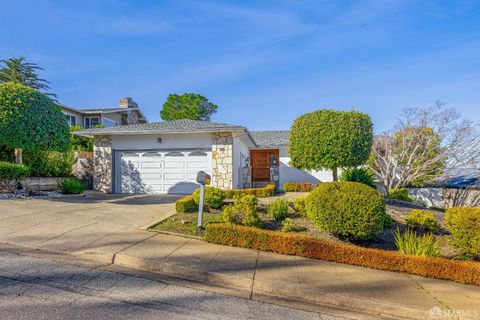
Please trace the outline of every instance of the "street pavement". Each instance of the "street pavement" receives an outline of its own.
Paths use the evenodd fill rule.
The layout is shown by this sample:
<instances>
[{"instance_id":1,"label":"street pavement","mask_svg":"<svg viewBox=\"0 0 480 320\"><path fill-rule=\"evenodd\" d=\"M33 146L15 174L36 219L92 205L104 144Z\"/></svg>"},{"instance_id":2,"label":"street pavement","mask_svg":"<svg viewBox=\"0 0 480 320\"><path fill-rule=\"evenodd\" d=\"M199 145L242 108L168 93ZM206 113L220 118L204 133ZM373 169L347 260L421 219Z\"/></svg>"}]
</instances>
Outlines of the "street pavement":
<instances>
[{"instance_id":1,"label":"street pavement","mask_svg":"<svg viewBox=\"0 0 480 320\"><path fill-rule=\"evenodd\" d=\"M146 231L146 227L175 213L174 201L179 197L173 196L131 196L91 193L84 197L67 197L55 199L0 200L0 251L6 251L46 258L52 257L92 261L107 272L123 268L133 270L133 275L140 275L144 272L191 281L174 283L198 289L230 294L244 299L273 303L315 312L326 313L348 318L369 319L373 316L418 319L430 318L431 310L436 314L454 310L471 315L472 320L480 318L480 287L433 279L318 260L246 249L215 245L195 239Z\"/></svg>"},{"instance_id":2,"label":"street pavement","mask_svg":"<svg viewBox=\"0 0 480 320\"><path fill-rule=\"evenodd\" d=\"M92 268L82 267L35 257L19 255L0 251L0 319L5 320L36 319L34 320L75 319L226 319L341 319L328 316L220 294L154 281L139 277Z\"/></svg>"}]
</instances>

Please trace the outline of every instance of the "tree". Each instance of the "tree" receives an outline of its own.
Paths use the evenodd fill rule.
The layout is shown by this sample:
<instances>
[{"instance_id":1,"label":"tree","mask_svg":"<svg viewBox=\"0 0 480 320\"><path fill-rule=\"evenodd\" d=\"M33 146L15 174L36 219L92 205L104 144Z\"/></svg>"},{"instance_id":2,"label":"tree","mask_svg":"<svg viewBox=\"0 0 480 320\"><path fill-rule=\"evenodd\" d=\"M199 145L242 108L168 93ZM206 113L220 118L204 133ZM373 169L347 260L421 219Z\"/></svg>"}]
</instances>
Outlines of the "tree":
<instances>
[{"instance_id":1,"label":"tree","mask_svg":"<svg viewBox=\"0 0 480 320\"><path fill-rule=\"evenodd\" d=\"M12 148L15 148L16 159L17 163L22 163L22 149L39 150L66 151L69 147L69 129L65 121L64 116L59 107L55 105L53 101L45 95L33 89L18 83L6 82L8 83L0 83L0 145Z\"/></svg>"},{"instance_id":2,"label":"tree","mask_svg":"<svg viewBox=\"0 0 480 320\"><path fill-rule=\"evenodd\" d=\"M91 138L76 135L72 133L83 129L81 126L72 126L68 129L70 129L70 142L71 148L75 151L88 151L92 152L93 150L93 139ZM102 126L96 126L99 127L104 127Z\"/></svg>"},{"instance_id":3,"label":"tree","mask_svg":"<svg viewBox=\"0 0 480 320\"><path fill-rule=\"evenodd\" d=\"M462 120L458 112L452 109L446 109L442 103L437 103L431 108L410 108L403 110L396 122L393 129L375 138L368 164L376 174L378 179L389 189L403 188L409 186L419 186L435 182L439 180L447 180L460 173L462 169L469 169L478 168L480 161L480 133L477 126L471 121Z\"/></svg>"},{"instance_id":4,"label":"tree","mask_svg":"<svg viewBox=\"0 0 480 320\"><path fill-rule=\"evenodd\" d=\"M373 139L373 126L370 117L366 114L353 111L345 112L328 109L326 110L320 110L302 115L295 120L290 133L290 139L289 154L293 166L299 169L306 170L323 170L328 169L332 170L333 178L334 182L338 180L337 168L342 167L352 167L361 165L365 163L369 156Z\"/></svg>"},{"instance_id":5,"label":"tree","mask_svg":"<svg viewBox=\"0 0 480 320\"><path fill-rule=\"evenodd\" d=\"M199 94L187 93L182 95L170 94L163 105L163 109L159 112L162 119L167 121L174 120L183 119L202 120L209 121L212 114L216 113L218 106L210 101L205 97Z\"/></svg>"},{"instance_id":6,"label":"tree","mask_svg":"<svg viewBox=\"0 0 480 320\"><path fill-rule=\"evenodd\" d=\"M0 82L11 82L24 84L24 85L39 91L44 90L50 90L49 83L48 81L39 77L37 73L38 70L45 70L34 63L28 63L23 56L18 58L12 58L4 60L0 60L0 65L2 65L0 69ZM57 96L52 93L44 93L48 95L48 96L56 98Z\"/></svg>"}]
</instances>

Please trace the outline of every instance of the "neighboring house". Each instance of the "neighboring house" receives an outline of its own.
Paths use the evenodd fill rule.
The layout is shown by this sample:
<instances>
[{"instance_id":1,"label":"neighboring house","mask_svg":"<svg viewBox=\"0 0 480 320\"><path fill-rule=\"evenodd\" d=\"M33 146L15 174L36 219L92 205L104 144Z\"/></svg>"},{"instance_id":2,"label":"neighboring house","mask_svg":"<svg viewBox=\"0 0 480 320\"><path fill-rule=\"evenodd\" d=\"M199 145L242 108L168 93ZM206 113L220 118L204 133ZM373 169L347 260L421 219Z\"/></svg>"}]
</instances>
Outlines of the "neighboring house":
<instances>
[{"instance_id":1,"label":"neighboring house","mask_svg":"<svg viewBox=\"0 0 480 320\"><path fill-rule=\"evenodd\" d=\"M312 182L331 181L331 172L307 172L293 168L289 165L288 148L289 131L249 131L244 126L191 120L177 120L171 121L84 130L75 132L75 134L94 138L94 190L116 193L155 193L188 194L197 188L196 177L198 171L203 170L212 176L212 186L224 189L254 187L274 183L280 187L287 181Z\"/></svg>"},{"instance_id":2,"label":"neighboring house","mask_svg":"<svg viewBox=\"0 0 480 320\"><path fill-rule=\"evenodd\" d=\"M121 125L126 125L142 123L147 123L147 120L138 106L130 97L120 99L120 107L112 108L77 109L68 106L60 105L61 109L65 116L68 126L78 125L88 129L97 127L99 125L106 127L113 127Z\"/></svg>"}]
</instances>

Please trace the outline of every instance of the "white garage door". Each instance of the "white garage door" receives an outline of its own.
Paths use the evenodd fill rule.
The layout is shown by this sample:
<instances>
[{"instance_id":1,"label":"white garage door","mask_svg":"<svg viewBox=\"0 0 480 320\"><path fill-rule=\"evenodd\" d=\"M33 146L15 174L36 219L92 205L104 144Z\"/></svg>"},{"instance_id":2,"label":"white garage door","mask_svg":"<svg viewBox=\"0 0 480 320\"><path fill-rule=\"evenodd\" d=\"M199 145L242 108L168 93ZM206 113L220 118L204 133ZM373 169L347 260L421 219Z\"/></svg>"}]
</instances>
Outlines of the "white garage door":
<instances>
[{"instance_id":1,"label":"white garage door","mask_svg":"<svg viewBox=\"0 0 480 320\"><path fill-rule=\"evenodd\" d=\"M154 151L142 152L134 151L120 153L121 164L120 169L121 189L121 193L138 193L181 194L190 194L199 186L196 182L196 174L201 170L211 174L211 152L194 150L185 151L183 150L172 150L170 151Z\"/></svg>"}]
</instances>

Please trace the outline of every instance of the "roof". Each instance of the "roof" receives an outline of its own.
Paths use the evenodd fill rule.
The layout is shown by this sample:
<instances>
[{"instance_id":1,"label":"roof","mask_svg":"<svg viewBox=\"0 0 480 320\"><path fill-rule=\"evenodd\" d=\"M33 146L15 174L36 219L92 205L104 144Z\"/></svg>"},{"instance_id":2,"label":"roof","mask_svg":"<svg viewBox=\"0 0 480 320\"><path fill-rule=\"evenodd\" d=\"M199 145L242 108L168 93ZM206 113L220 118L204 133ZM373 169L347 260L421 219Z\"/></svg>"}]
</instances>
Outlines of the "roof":
<instances>
[{"instance_id":1,"label":"roof","mask_svg":"<svg viewBox=\"0 0 480 320\"><path fill-rule=\"evenodd\" d=\"M251 131L250 133L255 142L259 146L265 147L280 146L289 146L289 136L290 130L274 130L272 131Z\"/></svg>"},{"instance_id":2,"label":"roof","mask_svg":"<svg viewBox=\"0 0 480 320\"><path fill-rule=\"evenodd\" d=\"M178 120L128 125L104 128L85 129L80 131L75 132L75 134L84 136L103 135L133 134L150 133L168 133L197 132L222 132L236 130L242 130L248 133L248 130L244 127L237 125L196 120L182 119L183 120Z\"/></svg>"},{"instance_id":3,"label":"roof","mask_svg":"<svg viewBox=\"0 0 480 320\"><path fill-rule=\"evenodd\" d=\"M120 112L128 112L133 110L137 111L140 115L142 119L146 120L146 118L140 108L136 107L118 107L100 108L78 109L68 106L62 104L58 104L63 108L71 110L78 113L89 114L102 114Z\"/></svg>"}]
</instances>

